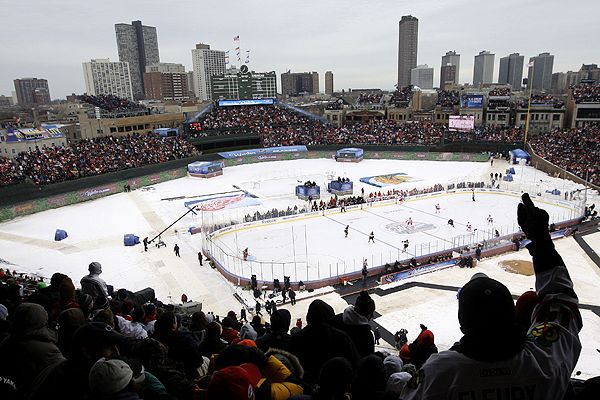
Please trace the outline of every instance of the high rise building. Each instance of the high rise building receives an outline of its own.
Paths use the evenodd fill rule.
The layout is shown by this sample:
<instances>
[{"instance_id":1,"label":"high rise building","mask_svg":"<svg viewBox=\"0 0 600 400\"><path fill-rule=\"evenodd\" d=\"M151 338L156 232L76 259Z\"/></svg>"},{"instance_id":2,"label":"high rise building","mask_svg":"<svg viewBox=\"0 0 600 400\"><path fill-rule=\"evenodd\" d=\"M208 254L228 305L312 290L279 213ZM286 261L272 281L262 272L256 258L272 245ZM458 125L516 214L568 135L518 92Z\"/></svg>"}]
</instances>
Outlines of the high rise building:
<instances>
[{"instance_id":1,"label":"high rise building","mask_svg":"<svg viewBox=\"0 0 600 400\"><path fill-rule=\"evenodd\" d=\"M145 99L166 100L183 100L189 98L188 81L188 77L185 71L185 67L181 64L169 63L159 63L146 66L144 77Z\"/></svg>"},{"instance_id":2,"label":"high rise building","mask_svg":"<svg viewBox=\"0 0 600 400\"><path fill-rule=\"evenodd\" d=\"M495 55L487 51L482 51L477 55L475 57L474 66L473 85L477 86L483 84L488 83L492 83L493 79L494 61Z\"/></svg>"},{"instance_id":3,"label":"high rise building","mask_svg":"<svg viewBox=\"0 0 600 400\"><path fill-rule=\"evenodd\" d=\"M418 34L418 19L410 15L406 16L403 16L399 22L398 64L398 87L404 87L410 84L411 78L411 70L417 66Z\"/></svg>"},{"instance_id":4,"label":"high rise building","mask_svg":"<svg viewBox=\"0 0 600 400\"><path fill-rule=\"evenodd\" d=\"M551 90L552 86L552 75L554 56L547 52L531 57L528 61L534 64L528 68L528 89L532 87L532 90L547 91Z\"/></svg>"},{"instance_id":5,"label":"high rise building","mask_svg":"<svg viewBox=\"0 0 600 400\"><path fill-rule=\"evenodd\" d=\"M47 79L30 78L23 78L19 79L15 79L14 82L18 105L23 105L46 104L51 102L49 91Z\"/></svg>"},{"instance_id":6,"label":"high rise building","mask_svg":"<svg viewBox=\"0 0 600 400\"><path fill-rule=\"evenodd\" d=\"M333 75L332 71L326 71L325 76L325 94L331 96L333 93Z\"/></svg>"},{"instance_id":7,"label":"high rise building","mask_svg":"<svg viewBox=\"0 0 600 400\"><path fill-rule=\"evenodd\" d=\"M134 99L143 99L144 95L144 87L143 74L147 65L155 64L159 62L159 54L156 28L142 25L141 21L132 21L131 24L120 23L115 25L119 61L129 63Z\"/></svg>"},{"instance_id":8,"label":"high rise building","mask_svg":"<svg viewBox=\"0 0 600 400\"><path fill-rule=\"evenodd\" d=\"M498 79L498 83L503 84L510 84L513 89L518 90L521 88L522 84L524 57L518 53L513 53L500 59L499 74Z\"/></svg>"},{"instance_id":9,"label":"high rise building","mask_svg":"<svg viewBox=\"0 0 600 400\"><path fill-rule=\"evenodd\" d=\"M292 73L290 71L281 74L282 95L286 96L295 96L305 94L315 94L319 93L319 80L318 73L316 72Z\"/></svg>"},{"instance_id":10,"label":"high rise building","mask_svg":"<svg viewBox=\"0 0 600 400\"><path fill-rule=\"evenodd\" d=\"M422 89L433 89L433 68L429 68L426 64L424 65L419 65L411 70L411 79L410 84L418 87Z\"/></svg>"},{"instance_id":11,"label":"high rise building","mask_svg":"<svg viewBox=\"0 0 600 400\"><path fill-rule=\"evenodd\" d=\"M194 71L189 71L185 74L187 74L187 82L189 94L189 98L193 98L196 96L195 83Z\"/></svg>"},{"instance_id":12,"label":"high rise building","mask_svg":"<svg viewBox=\"0 0 600 400\"><path fill-rule=\"evenodd\" d=\"M199 43L192 51L193 70L195 82L194 86L196 97L201 100L210 100L212 91L211 88L211 77L213 76L225 74L225 51L211 50L210 45Z\"/></svg>"},{"instance_id":13,"label":"high rise building","mask_svg":"<svg viewBox=\"0 0 600 400\"><path fill-rule=\"evenodd\" d=\"M459 81L460 63L460 54L457 54L456 51L449 51L444 55L442 56L440 82L440 88L452 81L452 84L458 85ZM456 68L447 68L453 66ZM446 69L443 68L446 67Z\"/></svg>"},{"instance_id":14,"label":"high rise building","mask_svg":"<svg viewBox=\"0 0 600 400\"><path fill-rule=\"evenodd\" d=\"M84 62L83 67L86 90L87 94L92 95L111 94L123 98L133 99L132 79L131 78L129 63L125 62L111 62L110 59L93 59L89 62Z\"/></svg>"}]
</instances>

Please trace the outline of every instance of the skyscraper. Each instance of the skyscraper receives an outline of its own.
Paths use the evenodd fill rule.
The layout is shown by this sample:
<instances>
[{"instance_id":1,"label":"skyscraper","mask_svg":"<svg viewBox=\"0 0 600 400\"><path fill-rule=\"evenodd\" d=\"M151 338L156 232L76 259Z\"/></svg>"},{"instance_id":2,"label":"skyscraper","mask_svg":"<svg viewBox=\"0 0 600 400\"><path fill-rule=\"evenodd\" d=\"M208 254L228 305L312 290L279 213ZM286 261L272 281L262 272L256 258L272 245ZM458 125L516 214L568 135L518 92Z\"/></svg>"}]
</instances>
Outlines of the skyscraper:
<instances>
[{"instance_id":1,"label":"skyscraper","mask_svg":"<svg viewBox=\"0 0 600 400\"><path fill-rule=\"evenodd\" d=\"M155 27L143 26L141 21L132 21L132 24L115 23L115 28L119 59L119 61L129 63L134 99L144 99L144 89L143 74L147 65L155 64L159 62L159 55L157 35Z\"/></svg>"},{"instance_id":2,"label":"skyscraper","mask_svg":"<svg viewBox=\"0 0 600 400\"><path fill-rule=\"evenodd\" d=\"M20 79L15 79L14 84L16 93L17 101L19 105L46 104L51 102L47 79L29 78L22 78Z\"/></svg>"},{"instance_id":3,"label":"skyscraper","mask_svg":"<svg viewBox=\"0 0 600 400\"><path fill-rule=\"evenodd\" d=\"M552 87L552 73L554 56L549 54L550 53L546 52L530 58L528 62L533 63L533 66L528 68L528 90L530 87L534 90L549 91Z\"/></svg>"},{"instance_id":4,"label":"skyscraper","mask_svg":"<svg viewBox=\"0 0 600 400\"><path fill-rule=\"evenodd\" d=\"M418 31L418 19L410 15L406 16L403 16L399 22L399 33L398 56L398 87L403 87L409 85L411 80L411 70L417 66Z\"/></svg>"},{"instance_id":5,"label":"skyscraper","mask_svg":"<svg viewBox=\"0 0 600 400\"><path fill-rule=\"evenodd\" d=\"M86 93L90 95L111 94L123 98L133 99L131 75L129 63L125 62L110 62L110 59L93 59L89 62L84 62L83 65Z\"/></svg>"},{"instance_id":6,"label":"skyscraper","mask_svg":"<svg viewBox=\"0 0 600 400\"><path fill-rule=\"evenodd\" d=\"M281 79L282 95L295 96L303 94L315 94L319 93L319 80L318 73L316 72L292 73L289 71L281 74Z\"/></svg>"},{"instance_id":7,"label":"skyscraper","mask_svg":"<svg viewBox=\"0 0 600 400\"><path fill-rule=\"evenodd\" d=\"M195 82L194 87L196 97L201 100L210 100L212 91L211 88L211 81L210 77L217 75L221 75L225 74L225 51L211 50L210 45L199 43L192 51L193 70Z\"/></svg>"},{"instance_id":8,"label":"skyscraper","mask_svg":"<svg viewBox=\"0 0 600 400\"><path fill-rule=\"evenodd\" d=\"M474 67L473 81L473 85L477 86L486 83L493 83L493 77L494 61L495 55L487 51L482 51L477 55L475 56Z\"/></svg>"},{"instance_id":9,"label":"skyscraper","mask_svg":"<svg viewBox=\"0 0 600 400\"><path fill-rule=\"evenodd\" d=\"M442 58L441 66L440 83L440 88L443 88L445 84L451 82L456 85L459 83L460 61L460 54L457 54L456 51L448 51ZM444 68L446 67L450 67L453 66L456 68Z\"/></svg>"},{"instance_id":10,"label":"skyscraper","mask_svg":"<svg viewBox=\"0 0 600 400\"><path fill-rule=\"evenodd\" d=\"M410 84L418 87L422 89L433 89L433 68L429 68L426 64L424 65L419 65L411 70L411 80Z\"/></svg>"},{"instance_id":11,"label":"skyscraper","mask_svg":"<svg viewBox=\"0 0 600 400\"><path fill-rule=\"evenodd\" d=\"M325 94L331 96L333 93L333 75L332 71L326 71L325 76Z\"/></svg>"},{"instance_id":12,"label":"skyscraper","mask_svg":"<svg viewBox=\"0 0 600 400\"><path fill-rule=\"evenodd\" d=\"M501 58L500 61L498 83L505 84L510 84L513 89L517 90L521 88L522 84L524 57L518 53L513 53L509 55Z\"/></svg>"},{"instance_id":13,"label":"skyscraper","mask_svg":"<svg viewBox=\"0 0 600 400\"><path fill-rule=\"evenodd\" d=\"M145 99L166 100L181 100L189 98L187 75L185 71L185 67L181 64L171 63L158 63L147 66L144 75Z\"/></svg>"}]
</instances>

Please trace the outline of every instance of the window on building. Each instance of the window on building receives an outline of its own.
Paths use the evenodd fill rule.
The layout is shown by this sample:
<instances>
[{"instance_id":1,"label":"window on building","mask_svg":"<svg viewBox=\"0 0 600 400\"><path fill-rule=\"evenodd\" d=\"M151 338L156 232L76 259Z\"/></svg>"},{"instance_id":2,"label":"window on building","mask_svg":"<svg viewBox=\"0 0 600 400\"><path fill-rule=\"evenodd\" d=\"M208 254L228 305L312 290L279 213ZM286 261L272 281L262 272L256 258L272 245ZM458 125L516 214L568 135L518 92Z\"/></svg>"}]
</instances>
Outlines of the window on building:
<instances>
[{"instance_id":1,"label":"window on building","mask_svg":"<svg viewBox=\"0 0 600 400\"><path fill-rule=\"evenodd\" d=\"M120 126L119 128L118 126L118 132L124 132L124 127Z\"/></svg>"},{"instance_id":2,"label":"window on building","mask_svg":"<svg viewBox=\"0 0 600 400\"><path fill-rule=\"evenodd\" d=\"M520 120L522 121L526 121L527 116L525 115L527 114L521 114L520 116Z\"/></svg>"},{"instance_id":3,"label":"window on building","mask_svg":"<svg viewBox=\"0 0 600 400\"><path fill-rule=\"evenodd\" d=\"M110 127L110 133L114 133L117 132L117 128L115 127Z\"/></svg>"},{"instance_id":4,"label":"window on building","mask_svg":"<svg viewBox=\"0 0 600 400\"><path fill-rule=\"evenodd\" d=\"M560 115L558 114L554 114L553 117L553 119L551 120L556 121L560 121Z\"/></svg>"}]
</instances>

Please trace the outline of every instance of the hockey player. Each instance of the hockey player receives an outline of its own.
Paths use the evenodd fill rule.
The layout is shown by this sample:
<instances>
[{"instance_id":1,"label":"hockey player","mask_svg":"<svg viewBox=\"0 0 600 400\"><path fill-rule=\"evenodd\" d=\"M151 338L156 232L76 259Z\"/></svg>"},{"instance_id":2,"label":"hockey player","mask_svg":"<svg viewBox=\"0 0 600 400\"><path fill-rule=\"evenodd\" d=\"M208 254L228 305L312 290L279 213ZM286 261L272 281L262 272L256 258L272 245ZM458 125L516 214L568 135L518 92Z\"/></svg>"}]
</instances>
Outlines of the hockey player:
<instances>
[{"instance_id":1,"label":"hockey player","mask_svg":"<svg viewBox=\"0 0 600 400\"><path fill-rule=\"evenodd\" d=\"M470 222L467 222L466 228L468 232L472 232L472 226Z\"/></svg>"},{"instance_id":2,"label":"hockey player","mask_svg":"<svg viewBox=\"0 0 600 400\"><path fill-rule=\"evenodd\" d=\"M243 260L246 261L247 261L249 253L248 250L248 248L245 248L243 251Z\"/></svg>"},{"instance_id":3,"label":"hockey player","mask_svg":"<svg viewBox=\"0 0 600 400\"><path fill-rule=\"evenodd\" d=\"M440 205L438 202L435 206L435 211L436 209L435 213L438 214L440 213L441 209Z\"/></svg>"},{"instance_id":4,"label":"hockey player","mask_svg":"<svg viewBox=\"0 0 600 400\"><path fill-rule=\"evenodd\" d=\"M366 257L363 261L363 267L361 272L363 279L363 283L365 282L367 277L368 271L368 263Z\"/></svg>"},{"instance_id":5,"label":"hockey player","mask_svg":"<svg viewBox=\"0 0 600 400\"><path fill-rule=\"evenodd\" d=\"M372 242L373 244L374 242L374 232L372 231L369 236L368 243Z\"/></svg>"},{"instance_id":6,"label":"hockey player","mask_svg":"<svg viewBox=\"0 0 600 400\"><path fill-rule=\"evenodd\" d=\"M490 214L487 219L488 225L493 225L493 217L490 215L492 214Z\"/></svg>"},{"instance_id":7,"label":"hockey player","mask_svg":"<svg viewBox=\"0 0 600 400\"><path fill-rule=\"evenodd\" d=\"M472 191L472 201L475 202L475 192L473 188Z\"/></svg>"},{"instance_id":8,"label":"hockey player","mask_svg":"<svg viewBox=\"0 0 600 400\"><path fill-rule=\"evenodd\" d=\"M447 223L451 226L454 227L454 223L453 219L449 219Z\"/></svg>"},{"instance_id":9,"label":"hockey player","mask_svg":"<svg viewBox=\"0 0 600 400\"><path fill-rule=\"evenodd\" d=\"M349 237L348 236L349 230L349 225L347 225L344 230L345 238Z\"/></svg>"},{"instance_id":10,"label":"hockey player","mask_svg":"<svg viewBox=\"0 0 600 400\"><path fill-rule=\"evenodd\" d=\"M413 222L411 217L409 217L406 222L406 226L409 227L413 227Z\"/></svg>"},{"instance_id":11,"label":"hockey player","mask_svg":"<svg viewBox=\"0 0 600 400\"><path fill-rule=\"evenodd\" d=\"M407 239L402 241L403 245L403 252L406 252L409 246L409 240Z\"/></svg>"}]
</instances>

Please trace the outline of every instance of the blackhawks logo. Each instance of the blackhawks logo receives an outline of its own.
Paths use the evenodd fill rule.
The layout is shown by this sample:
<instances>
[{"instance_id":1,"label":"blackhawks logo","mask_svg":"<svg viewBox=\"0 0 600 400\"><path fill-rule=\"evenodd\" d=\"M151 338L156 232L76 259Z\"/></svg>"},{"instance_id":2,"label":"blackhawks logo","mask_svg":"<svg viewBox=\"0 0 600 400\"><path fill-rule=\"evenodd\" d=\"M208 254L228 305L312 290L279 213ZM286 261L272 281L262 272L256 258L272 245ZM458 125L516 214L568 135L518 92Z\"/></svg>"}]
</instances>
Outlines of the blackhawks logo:
<instances>
[{"instance_id":1,"label":"blackhawks logo","mask_svg":"<svg viewBox=\"0 0 600 400\"><path fill-rule=\"evenodd\" d=\"M424 372L421 368L409 381L407 384L408 388L413 389L415 389L423 382L424 378Z\"/></svg>"},{"instance_id":2,"label":"blackhawks logo","mask_svg":"<svg viewBox=\"0 0 600 400\"><path fill-rule=\"evenodd\" d=\"M528 339L534 341L539 345L547 347L558 340L559 336L559 332L555 324L551 323L545 323L534 326L531 330L528 336Z\"/></svg>"}]
</instances>

